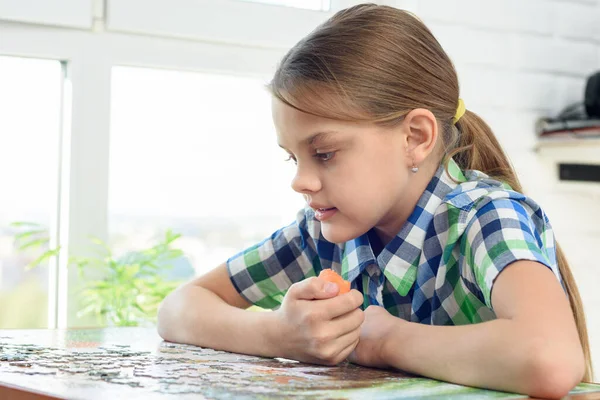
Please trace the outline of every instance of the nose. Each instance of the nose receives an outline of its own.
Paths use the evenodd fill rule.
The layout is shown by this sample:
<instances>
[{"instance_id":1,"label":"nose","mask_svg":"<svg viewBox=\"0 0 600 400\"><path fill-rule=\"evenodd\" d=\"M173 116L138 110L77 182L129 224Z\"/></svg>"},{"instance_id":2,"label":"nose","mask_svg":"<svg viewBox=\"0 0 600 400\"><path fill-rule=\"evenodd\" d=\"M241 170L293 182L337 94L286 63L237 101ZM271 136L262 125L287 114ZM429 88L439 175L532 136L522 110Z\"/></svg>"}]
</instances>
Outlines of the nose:
<instances>
[{"instance_id":1,"label":"nose","mask_svg":"<svg viewBox=\"0 0 600 400\"><path fill-rule=\"evenodd\" d=\"M321 190L322 186L319 176L312 170L308 167L302 167L298 164L294 178L292 179L291 186L293 190L297 192L302 194L313 193L317 192Z\"/></svg>"}]
</instances>

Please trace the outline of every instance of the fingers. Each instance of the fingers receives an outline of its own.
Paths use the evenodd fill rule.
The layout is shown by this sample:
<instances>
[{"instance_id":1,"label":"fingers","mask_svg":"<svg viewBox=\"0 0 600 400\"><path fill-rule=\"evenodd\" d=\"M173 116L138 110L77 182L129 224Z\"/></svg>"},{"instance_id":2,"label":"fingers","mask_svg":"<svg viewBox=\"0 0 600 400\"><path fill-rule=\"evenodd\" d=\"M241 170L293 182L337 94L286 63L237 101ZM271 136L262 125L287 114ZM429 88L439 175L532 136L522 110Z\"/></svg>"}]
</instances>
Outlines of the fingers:
<instances>
[{"instance_id":1,"label":"fingers","mask_svg":"<svg viewBox=\"0 0 600 400\"><path fill-rule=\"evenodd\" d=\"M363 311L357 308L350 312L346 314L336 318L331 321L330 329L338 333L337 337L341 337L360 328L365 319L365 315Z\"/></svg>"},{"instance_id":2,"label":"fingers","mask_svg":"<svg viewBox=\"0 0 600 400\"><path fill-rule=\"evenodd\" d=\"M336 347L337 347L342 350L346 349L346 348L354 343L358 343L358 341L360 337L360 328L349 332L343 335L336 340Z\"/></svg>"},{"instance_id":3,"label":"fingers","mask_svg":"<svg viewBox=\"0 0 600 400\"><path fill-rule=\"evenodd\" d=\"M336 296L339 291L338 285L319 279L315 277L311 277L292 285L288 291L288 295L296 299L303 300L314 300L329 299Z\"/></svg>"},{"instance_id":4,"label":"fingers","mask_svg":"<svg viewBox=\"0 0 600 400\"><path fill-rule=\"evenodd\" d=\"M356 338L351 344L346 347L339 353L339 357L340 361L339 360L336 364L347 359L352 353L356 348L359 342L359 338Z\"/></svg>"},{"instance_id":5,"label":"fingers","mask_svg":"<svg viewBox=\"0 0 600 400\"><path fill-rule=\"evenodd\" d=\"M289 326L288 334L296 339L288 341L297 345L291 346L289 352L295 359L329 365L334 365L346 359L357 344L364 318L364 312L359 308L363 303L363 296L359 291L355 290L339 295L339 287L335 284L316 278L309 278L291 286L286 295L282 306L277 312L281 314L283 322Z\"/></svg>"},{"instance_id":6,"label":"fingers","mask_svg":"<svg viewBox=\"0 0 600 400\"><path fill-rule=\"evenodd\" d=\"M346 334L335 341L335 348L337 349L331 356L327 358L321 360L327 365L335 365L347 359L347 358L357 346L359 342L360 334L360 330L356 330Z\"/></svg>"},{"instance_id":7,"label":"fingers","mask_svg":"<svg viewBox=\"0 0 600 400\"><path fill-rule=\"evenodd\" d=\"M357 290L354 289L349 292L338 296L315 304L315 307L319 307L322 311L326 319L334 319L355 310L363 304L363 295Z\"/></svg>"},{"instance_id":8,"label":"fingers","mask_svg":"<svg viewBox=\"0 0 600 400\"><path fill-rule=\"evenodd\" d=\"M313 356L320 360L319 363L323 363L327 365L334 365L346 359L350 353L357 344L361 333L361 324L364 319L362 310L357 309L339 318L329 322L321 333L316 335L312 352Z\"/></svg>"}]
</instances>

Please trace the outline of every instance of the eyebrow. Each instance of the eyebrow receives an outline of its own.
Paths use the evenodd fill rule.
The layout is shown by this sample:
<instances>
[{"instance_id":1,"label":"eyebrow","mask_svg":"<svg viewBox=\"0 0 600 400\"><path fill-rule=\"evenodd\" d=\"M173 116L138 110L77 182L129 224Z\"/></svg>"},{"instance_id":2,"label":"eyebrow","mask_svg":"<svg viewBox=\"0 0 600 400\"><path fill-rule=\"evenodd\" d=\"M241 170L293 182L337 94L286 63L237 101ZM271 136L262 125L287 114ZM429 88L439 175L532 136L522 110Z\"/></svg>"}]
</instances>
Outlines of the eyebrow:
<instances>
[{"instance_id":1,"label":"eyebrow","mask_svg":"<svg viewBox=\"0 0 600 400\"><path fill-rule=\"evenodd\" d=\"M332 139L335 135L339 133L338 131L323 131L314 134L307 138L301 141L301 144L315 145L315 144ZM286 149L285 148L285 147L278 143L279 147Z\"/></svg>"}]
</instances>

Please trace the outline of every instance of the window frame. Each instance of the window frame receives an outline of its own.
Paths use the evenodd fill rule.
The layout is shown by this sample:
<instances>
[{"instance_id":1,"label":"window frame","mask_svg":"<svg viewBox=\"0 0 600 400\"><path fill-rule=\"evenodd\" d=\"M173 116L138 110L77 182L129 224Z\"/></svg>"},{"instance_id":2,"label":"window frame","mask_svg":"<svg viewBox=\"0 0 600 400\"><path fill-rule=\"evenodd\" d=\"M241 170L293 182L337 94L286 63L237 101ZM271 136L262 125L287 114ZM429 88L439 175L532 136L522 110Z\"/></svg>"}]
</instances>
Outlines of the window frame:
<instances>
[{"instance_id":1,"label":"window frame","mask_svg":"<svg viewBox=\"0 0 600 400\"><path fill-rule=\"evenodd\" d=\"M320 11L260 3L230 0L107 0L108 13L107 24L108 31L197 40L203 40L222 43L233 43L237 45L277 48L289 48L314 28L333 14L332 10Z\"/></svg>"},{"instance_id":2,"label":"window frame","mask_svg":"<svg viewBox=\"0 0 600 400\"><path fill-rule=\"evenodd\" d=\"M48 234L49 238L48 248L53 249L59 245L61 231L60 226L62 209L64 205L62 201L64 184L63 165L66 160L63 156L65 149L63 144L68 143L69 133L70 101L71 97L70 86L66 75L67 69L67 64L58 59L46 57L25 57L21 54L3 54L0 50L0 56L27 58L34 58L38 60L59 61L61 70L60 83L59 114L58 129L55 148L46 151L56 151L54 179L56 186L49 196L51 214L49 220ZM56 328L58 320L62 317L59 304L62 289L66 289L66 278L65 273L66 263L62 268L59 257L52 256L47 260L48 286L47 328ZM37 223L41 221L25 221Z\"/></svg>"},{"instance_id":3,"label":"window frame","mask_svg":"<svg viewBox=\"0 0 600 400\"><path fill-rule=\"evenodd\" d=\"M0 20L30 23L86 29L92 27L93 21L93 16L94 0L21 0L17 1L11 0L0 0Z\"/></svg>"},{"instance_id":4,"label":"window frame","mask_svg":"<svg viewBox=\"0 0 600 400\"><path fill-rule=\"evenodd\" d=\"M219 1L193 0L198 4L206 6L204 11L226 19L223 27L214 32L201 27L192 37L183 37L176 28L176 19L166 20L166 31L135 29L135 23L152 2L159 11L173 2L165 0L121 0L123 7L115 7L116 1L88 0L89 22L63 20L51 21L40 18L6 18L2 10L11 0L0 0L0 55L30 57L57 60L64 63L65 77L64 85L60 197L55 234L56 244L62 247L64 256L57 260L51 287L53 309L49 313L49 328L60 328L89 326L90 322L78 319L74 300L81 282L75 268L66 269L69 256L83 256L91 252L89 237L108 240L108 200L111 70L113 66L128 66L235 75L264 78L272 75L280 59L299 37L337 10L352 4L352 0L332 0L330 10L326 12L228 0ZM274 29L272 18L288 18L294 28L279 38L268 37L269 30L248 34L249 25L239 26L232 37L220 36L235 19L227 18L226 10L241 12L248 11L261 18L270 29ZM57 8L79 0L51 0ZM119 11L128 7L127 18L119 17ZM180 7L187 0L175 0ZM166 15L154 15L156 22ZM33 2L44 0L27 0Z\"/></svg>"}]
</instances>

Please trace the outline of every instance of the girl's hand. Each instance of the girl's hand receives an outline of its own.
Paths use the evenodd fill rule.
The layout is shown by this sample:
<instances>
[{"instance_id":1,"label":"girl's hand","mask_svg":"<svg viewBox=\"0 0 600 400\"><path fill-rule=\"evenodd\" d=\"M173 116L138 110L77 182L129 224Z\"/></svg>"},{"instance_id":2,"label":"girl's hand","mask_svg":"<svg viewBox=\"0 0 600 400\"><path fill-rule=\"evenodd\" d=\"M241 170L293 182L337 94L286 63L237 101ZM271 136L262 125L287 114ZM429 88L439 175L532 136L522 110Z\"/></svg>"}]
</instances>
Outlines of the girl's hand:
<instances>
[{"instance_id":1,"label":"girl's hand","mask_svg":"<svg viewBox=\"0 0 600 400\"><path fill-rule=\"evenodd\" d=\"M359 343L349 357L349 361L358 364L369 367L388 368L390 364L386 361L387 357L383 348L389 347L384 345L387 340L392 329L400 329L405 321L388 313L385 308L378 306L369 306L364 312L365 316L365 320L361 328Z\"/></svg>"},{"instance_id":2,"label":"girl's hand","mask_svg":"<svg viewBox=\"0 0 600 400\"><path fill-rule=\"evenodd\" d=\"M271 341L278 349L277 353L284 357L306 362L327 365L335 365L346 359L358 343L361 325L364 319L363 312L359 308L363 301L363 295L356 290L337 296L339 289L337 285L318 278L310 278L291 286L287 293L281 306L278 310L272 313L274 318Z\"/></svg>"}]
</instances>

